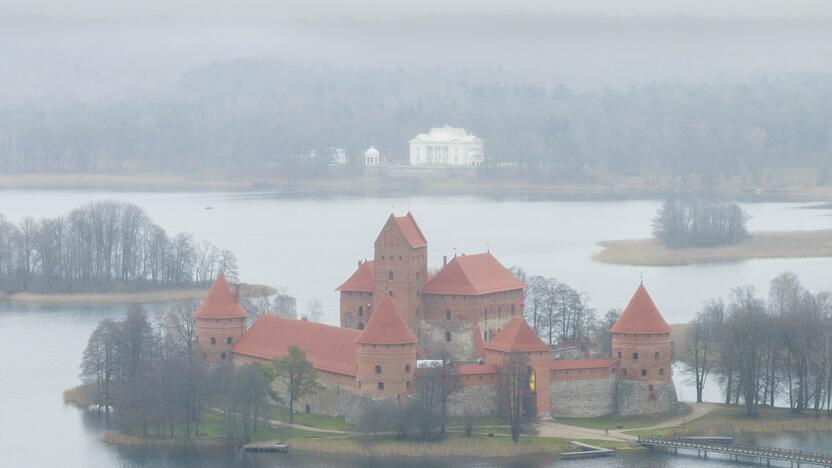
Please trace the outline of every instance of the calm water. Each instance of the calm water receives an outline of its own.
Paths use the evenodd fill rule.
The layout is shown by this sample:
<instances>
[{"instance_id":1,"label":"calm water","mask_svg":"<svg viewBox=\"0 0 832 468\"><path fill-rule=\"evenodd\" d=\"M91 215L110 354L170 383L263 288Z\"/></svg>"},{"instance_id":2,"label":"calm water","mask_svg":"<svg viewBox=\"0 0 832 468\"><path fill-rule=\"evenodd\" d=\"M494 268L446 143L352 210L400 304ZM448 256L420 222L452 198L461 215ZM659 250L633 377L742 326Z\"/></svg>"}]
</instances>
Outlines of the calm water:
<instances>
[{"instance_id":1,"label":"calm water","mask_svg":"<svg viewBox=\"0 0 832 468\"><path fill-rule=\"evenodd\" d=\"M600 239L648 237L650 220L659 203L654 201L501 201L465 198L364 199L360 198L304 199L279 197L268 194L51 192L0 192L0 212L13 219L57 215L91 199L114 198L136 202L168 231L187 231L236 252L243 280L285 286L302 301L315 296L325 302L330 323L337 317L337 297L333 289L351 272L357 259L371 254L374 237L393 206L398 213L413 210L430 242L431 264L438 265L444 253L482 251L486 245L507 265L521 265L530 273L557 277L588 293L598 309L625 305L642 271L652 294L670 322L687 321L706 298L727 293L734 284L752 284L764 290L772 276L784 270L795 271L811 289L831 288L832 261L821 259L751 261L742 263L668 268L639 268L599 265L590 261ZM0 355L5 356L0 384L0 467L245 467L383 467L551 467L552 456L509 461L453 460L367 460L291 454L247 456L222 450L198 454L180 450L121 449L101 444L95 419L76 409L62 405L61 391L78 383L78 364L88 335L101 318L122 316L125 306L30 306L0 303ZM832 219L825 210L798 210L799 204L770 203L745 205L753 217L750 228L759 230L832 228ZM700 466L701 460L637 452L610 459L557 464L580 467L685 467ZM832 445L832 437L825 435L783 435L751 442L788 447L825 450ZM677 377L680 396L689 398L693 392ZM707 466L728 466L726 462L712 459ZM149 306L154 314L165 310L163 305Z\"/></svg>"}]
</instances>

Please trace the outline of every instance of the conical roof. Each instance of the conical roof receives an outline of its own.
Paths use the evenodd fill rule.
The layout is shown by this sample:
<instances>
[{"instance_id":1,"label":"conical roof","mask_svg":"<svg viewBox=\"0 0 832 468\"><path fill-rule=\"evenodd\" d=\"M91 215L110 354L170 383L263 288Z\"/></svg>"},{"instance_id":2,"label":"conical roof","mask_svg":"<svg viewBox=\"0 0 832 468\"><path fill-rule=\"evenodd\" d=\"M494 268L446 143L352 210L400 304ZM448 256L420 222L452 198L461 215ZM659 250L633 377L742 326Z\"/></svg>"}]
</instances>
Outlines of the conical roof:
<instances>
[{"instance_id":1,"label":"conical roof","mask_svg":"<svg viewBox=\"0 0 832 468\"><path fill-rule=\"evenodd\" d=\"M390 296L385 295L372 313L370 319L356 341L360 344L416 344L417 340L398 311Z\"/></svg>"},{"instance_id":2,"label":"conical roof","mask_svg":"<svg viewBox=\"0 0 832 468\"><path fill-rule=\"evenodd\" d=\"M522 317L515 317L508 321L497 335L491 340L484 344L484 348L505 352L548 352L549 348L537 335Z\"/></svg>"},{"instance_id":3,"label":"conical roof","mask_svg":"<svg viewBox=\"0 0 832 468\"><path fill-rule=\"evenodd\" d=\"M248 316L247 312L239 303L232 291L223 274L219 274L208 293L206 297L200 305L195 316L198 318L242 318Z\"/></svg>"},{"instance_id":4,"label":"conical roof","mask_svg":"<svg viewBox=\"0 0 832 468\"><path fill-rule=\"evenodd\" d=\"M670 333L671 329L662 316L643 284L641 284L618 320L613 326L611 331L615 333L649 334L660 333Z\"/></svg>"}]
</instances>

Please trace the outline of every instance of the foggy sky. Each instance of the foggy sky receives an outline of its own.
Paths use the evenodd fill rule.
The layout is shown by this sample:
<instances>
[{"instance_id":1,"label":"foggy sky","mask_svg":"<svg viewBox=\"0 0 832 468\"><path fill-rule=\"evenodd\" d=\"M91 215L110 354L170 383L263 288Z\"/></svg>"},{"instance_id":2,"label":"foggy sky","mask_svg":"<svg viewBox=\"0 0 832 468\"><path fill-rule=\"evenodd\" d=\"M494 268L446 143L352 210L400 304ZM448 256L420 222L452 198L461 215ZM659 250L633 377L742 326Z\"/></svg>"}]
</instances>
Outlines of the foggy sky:
<instances>
[{"instance_id":1,"label":"foggy sky","mask_svg":"<svg viewBox=\"0 0 832 468\"><path fill-rule=\"evenodd\" d=\"M194 17L317 19L344 17L366 19L390 18L406 15L461 14L560 14L634 16L671 16L742 17L807 18L832 17L832 2L824 0L612 0L416 0L195 0L4 0L0 4L0 15L42 15L66 17L99 18Z\"/></svg>"}]
</instances>

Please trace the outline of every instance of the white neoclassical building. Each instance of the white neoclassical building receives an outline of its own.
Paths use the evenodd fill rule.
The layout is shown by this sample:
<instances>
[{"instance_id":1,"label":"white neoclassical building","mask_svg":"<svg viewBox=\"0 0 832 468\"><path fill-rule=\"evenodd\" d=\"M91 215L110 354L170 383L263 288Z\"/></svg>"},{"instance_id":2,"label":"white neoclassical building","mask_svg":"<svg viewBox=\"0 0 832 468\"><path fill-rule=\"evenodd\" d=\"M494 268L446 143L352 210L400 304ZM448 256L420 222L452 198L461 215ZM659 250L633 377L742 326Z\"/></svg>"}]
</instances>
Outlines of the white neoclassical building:
<instances>
[{"instance_id":1,"label":"white neoclassical building","mask_svg":"<svg viewBox=\"0 0 832 468\"><path fill-rule=\"evenodd\" d=\"M378 167L380 164L380 152L372 146L365 151L365 166L370 167Z\"/></svg>"},{"instance_id":2,"label":"white neoclassical building","mask_svg":"<svg viewBox=\"0 0 832 468\"><path fill-rule=\"evenodd\" d=\"M432 128L429 133L417 135L414 139L410 140L410 165L415 166L435 166L474 167L479 166L484 161L483 142L479 137L469 134L462 128L454 128L446 126L441 128Z\"/></svg>"}]
</instances>

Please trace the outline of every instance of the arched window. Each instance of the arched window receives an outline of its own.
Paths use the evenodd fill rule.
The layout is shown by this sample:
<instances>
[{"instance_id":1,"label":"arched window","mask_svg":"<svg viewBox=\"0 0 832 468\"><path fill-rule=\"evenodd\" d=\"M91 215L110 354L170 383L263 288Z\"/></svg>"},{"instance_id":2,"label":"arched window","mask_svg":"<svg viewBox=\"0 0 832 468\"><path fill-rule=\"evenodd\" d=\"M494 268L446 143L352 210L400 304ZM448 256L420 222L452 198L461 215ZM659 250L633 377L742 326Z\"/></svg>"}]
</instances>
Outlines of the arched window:
<instances>
[{"instance_id":1,"label":"arched window","mask_svg":"<svg viewBox=\"0 0 832 468\"><path fill-rule=\"evenodd\" d=\"M638 360L639 358L639 354L636 352L635 351L632 355L632 359L634 360Z\"/></svg>"},{"instance_id":2,"label":"arched window","mask_svg":"<svg viewBox=\"0 0 832 468\"><path fill-rule=\"evenodd\" d=\"M405 371L406 373L410 373L411 369L411 366L408 364L406 364L405 367Z\"/></svg>"},{"instance_id":3,"label":"arched window","mask_svg":"<svg viewBox=\"0 0 832 468\"><path fill-rule=\"evenodd\" d=\"M364 328L364 324L362 323L358 323L358 330L363 330Z\"/></svg>"},{"instance_id":4,"label":"arched window","mask_svg":"<svg viewBox=\"0 0 832 468\"><path fill-rule=\"evenodd\" d=\"M446 310L446 320L451 320L451 314L450 310Z\"/></svg>"},{"instance_id":5,"label":"arched window","mask_svg":"<svg viewBox=\"0 0 832 468\"><path fill-rule=\"evenodd\" d=\"M659 371L659 375L664 375L664 368L660 368Z\"/></svg>"},{"instance_id":6,"label":"arched window","mask_svg":"<svg viewBox=\"0 0 832 468\"><path fill-rule=\"evenodd\" d=\"M654 354L654 358L657 359L661 358L660 357L660 352L655 352Z\"/></svg>"},{"instance_id":7,"label":"arched window","mask_svg":"<svg viewBox=\"0 0 832 468\"><path fill-rule=\"evenodd\" d=\"M620 351L618 351L617 355L620 360L622 357L622 352Z\"/></svg>"},{"instance_id":8,"label":"arched window","mask_svg":"<svg viewBox=\"0 0 832 468\"><path fill-rule=\"evenodd\" d=\"M380 365L376 365L374 369L374 372L377 374L381 374L382 370L382 367Z\"/></svg>"},{"instance_id":9,"label":"arched window","mask_svg":"<svg viewBox=\"0 0 832 468\"><path fill-rule=\"evenodd\" d=\"M393 271L389 271L388 274L388 280L392 280L394 279L394 275Z\"/></svg>"},{"instance_id":10,"label":"arched window","mask_svg":"<svg viewBox=\"0 0 832 468\"><path fill-rule=\"evenodd\" d=\"M647 371L646 369L642 369L641 372L641 376L647 376Z\"/></svg>"},{"instance_id":11,"label":"arched window","mask_svg":"<svg viewBox=\"0 0 832 468\"><path fill-rule=\"evenodd\" d=\"M358 309L358 316L363 316L364 310L363 305L360 305Z\"/></svg>"}]
</instances>

